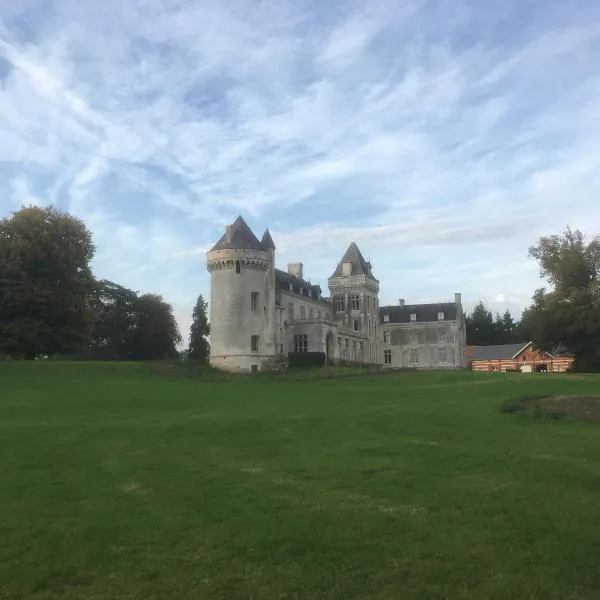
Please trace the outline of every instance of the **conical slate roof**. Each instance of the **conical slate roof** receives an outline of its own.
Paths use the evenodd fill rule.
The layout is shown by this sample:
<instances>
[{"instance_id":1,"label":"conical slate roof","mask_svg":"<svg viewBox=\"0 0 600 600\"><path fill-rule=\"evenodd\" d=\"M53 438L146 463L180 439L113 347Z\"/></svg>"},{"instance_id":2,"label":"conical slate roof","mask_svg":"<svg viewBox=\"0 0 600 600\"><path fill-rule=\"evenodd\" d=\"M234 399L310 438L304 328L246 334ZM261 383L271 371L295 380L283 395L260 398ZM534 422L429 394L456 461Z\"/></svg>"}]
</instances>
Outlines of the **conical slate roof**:
<instances>
[{"instance_id":1,"label":"conical slate roof","mask_svg":"<svg viewBox=\"0 0 600 600\"><path fill-rule=\"evenodd\" d=\"M262 247L266 250L275 249L275 245L273 241L272 237L268 229L268 227L264 233L261 242Z\"/></svg>"},{"instance_id":2,"label":"conical slate roof","mask_svg":"<svg viewBox=\"0 0 600 600\"><path fill-rule=\"evenodd\" d=\"M230 227L230 231L226 230L224 234L211 250L238 249L244 249L263 250L261 243L240 215L234 222Z\"/></svg>"},{"instance_id":3,"label":"conical slate roof","mask_svg":"<svg viewBox=\"0 0 600 600\"><path fill-rule=\"evenodd\" d=\"M365 275L371 279L375 279L371 270L371 264L365 260L354 240L349 246L347 250L331 277L343 277L343 263L352 263L352 275Z\"/></svg>"}]
</instances>

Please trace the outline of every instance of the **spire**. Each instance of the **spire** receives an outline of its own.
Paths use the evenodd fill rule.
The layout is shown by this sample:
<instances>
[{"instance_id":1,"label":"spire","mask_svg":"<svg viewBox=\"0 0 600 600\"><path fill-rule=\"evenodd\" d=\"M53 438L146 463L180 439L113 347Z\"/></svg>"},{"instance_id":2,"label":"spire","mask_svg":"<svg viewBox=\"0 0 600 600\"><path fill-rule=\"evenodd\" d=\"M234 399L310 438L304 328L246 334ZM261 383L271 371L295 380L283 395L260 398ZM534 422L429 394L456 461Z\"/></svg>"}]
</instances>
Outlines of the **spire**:
<instances>
[{"instance_id":1,"label":"spire","mask_svg":"<svg viewBox=\"0 0 600 600\"><path fill-rule=\"evenodd\" d=\"M356 243L352 241L343 257L331 277L341 277L355 275L365 275L371 279L375 279L371 270L371 264L365 260Z\"/></svg>"},{"instance_id":2,"label":"spire","mask_svg":"<svg viewBox=\"0 0 600 600\"><path fill-rule=\"evenodd\" d=\"M261 242L262 247L266 250L268 250L275 249L275 245L274 243L271 235L268 228L264 232Z\"/></svg>"},{"instance_id":3,"label":"spire","mask_svg":"<svg viewBox=\"0 0 600 600\"><path fill-rule=\"evenodd\" d=\"M245 249L262 250L263 248L258 239L240 215L231 225L226 226L226 232L215 245L211 250L236 249Z\"/></svg>"}]
</instances>

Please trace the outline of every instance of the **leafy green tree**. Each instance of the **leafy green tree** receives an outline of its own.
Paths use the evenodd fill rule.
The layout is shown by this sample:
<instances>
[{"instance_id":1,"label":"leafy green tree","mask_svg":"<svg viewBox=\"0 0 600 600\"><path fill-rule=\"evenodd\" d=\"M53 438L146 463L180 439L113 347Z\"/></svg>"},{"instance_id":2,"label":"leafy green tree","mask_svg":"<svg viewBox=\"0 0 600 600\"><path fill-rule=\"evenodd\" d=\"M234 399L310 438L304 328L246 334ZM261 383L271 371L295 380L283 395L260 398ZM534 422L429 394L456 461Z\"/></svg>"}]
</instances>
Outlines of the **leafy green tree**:
<instances>
[{"instance_id":1,"label":"leafy green tree","mask_svg":"<svg viewBox=\"0 0 600 600\"><path fill-rule=\"evenodd\" d=\"M138 310L138 297L136 292L110 281L98 281L93 304L95 316L90 351L94 358L112 359L116 360L133 358L133 335L135 330Z\"/></svg>"},{"instance_id":2,"label":"leafy green tree","mask_svg":"<svg viewBox=\"0 0 600 600\"><path fill-rule=\"evenodd\" d=\"M160 295L152 294L144 294L137 299L136 306L135 326L131 338L131 357L138 360L152 360L176 357L178 354L176 346L180 343L182 339L170 304L166 303Z\"/></svg>"},{"instance_id":3,"label":"leafy green tree","mask_svg":"<svg viewBox=\"0 0 600 600\"><path fill-rule=\"evenodd\" d=\"M90 299L95 285L90 266L94 251L91 234L81 221L52 207L27 207L15 212L11 217L0 220L0 347L10 355L31 359L43 354L71 353L79 350L88 342L93 314Z\"/></svg>"},{"instance_id":4,"label":"leafy green tree","mask_svg":"<svg viewBox=\"0 0 600 600\"><path fill-rule=\"evenodd\" d=\"M190 336L188 352L188 358L207 361L209 357L209 344L207 338L210 332L210 327L208 322L207 311L208 304L200 294L193 310L192 319L193 319L190 331Z\"/></svg>"},{"instance_id":5,"label":"leafy green tree","mask_svg":"<svg viewBox=\"0 0 600 600\"><path fill-rule=\"evenodd\" d=\"M539 263L541 276L550 283L552 289L541 288L535 291L532 305L525 311L522 322L532 331L534 342L553 353L562 350L570 352L575 356L575 368L579 370L600 370L600 235L587 244L581 231L568 228L562 234L540 238L538 245L530 248L529 255Z\"/></svg>"}]
</instances>

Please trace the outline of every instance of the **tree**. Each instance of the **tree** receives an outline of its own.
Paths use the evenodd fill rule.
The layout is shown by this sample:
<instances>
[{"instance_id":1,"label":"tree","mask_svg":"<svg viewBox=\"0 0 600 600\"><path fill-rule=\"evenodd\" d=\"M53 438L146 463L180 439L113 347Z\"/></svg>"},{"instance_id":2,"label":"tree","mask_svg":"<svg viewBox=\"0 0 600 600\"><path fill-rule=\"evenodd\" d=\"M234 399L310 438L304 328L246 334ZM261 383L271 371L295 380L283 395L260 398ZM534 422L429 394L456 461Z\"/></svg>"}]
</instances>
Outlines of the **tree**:
<instances>
[{"instance_id":1,"label":"tree","mask_svg":"<svg viewBox=\"0 0 600 600\"><path fill-rule=\"evenodd\" d=\"M177 356L177 344L181 342L181 336L178 330L171 306L163 300L162 296L154 294L144 294L137 299L136 306L135 325L131 337L131 358L139 360L152 360L168 358Z\"/></svg>"},{"instance_id":2,"label":"tree","mask_svg":"<svg viewBox=\"0 0 600 600\"><path fill-rule=\"evenodd\" d=\"M132 358L133 349L132 345L138 310L138 295L133 291L110 281L102 280L97 283L93 304L95 316L90 351L94 358L113 359L128 359Z\"/></svg>"},{"instance_id":3,"label":"tree","mask_svg":"<svg viewBox=\"0 0 600 600\"><path fill-rule=\"evenodd\" d=\"M495 329L492 314L481 300L474 308L471 314L466 316L467 345L487 345L495 343Z\"/></svg>"},{"instance_id":4,"label":"tree","mask_svg":"<svg viewBox=\"0 0 600 600\"><path fill-rule=\"evenodd\" d=\"M516 339L517 326L515 323L509 310L507 309L501 317L498 313L494 325L495 331L496 344L508 344L520 341Z\"/></svg>"},{"instance_id":5,"label":"tree","mask_svg":"<svg viewBox=\"0 0 600 600\"><path fill-rule=\"evenodd\" d=\"M188 353L189 358L205 361L209 359L209 344L207 338L210 332L210 328L207 315L207 303L200 294L193 310L192 317L193 321L190 330L190 337Z\"/></svg>"},{"instance_id":6,"label":"tree","mask_svg":"<svg viewBox=\"0 0 600 600\"><path fill-rule=\"evenodd\" d=\"M575 368L579 370L600 370L600 235L587 244L581 231L568 228L562 234L540 238L538 245L530 248L529 255L539 263L541 276L551 284L552 289L540 288L534 294L533 303L524 313L523 322L532 331L534 341L548 351L567 351L575 356Z\"/></svg>"},{"instance_id":7,"label":"tree","mask_svg":"<svg viewBox=\"0 0 600 600\"><path fill-rule=\"evenodd\" d=\"M90 300L94 285L90 264L94 251L91 234L81 221L52 207L45 208L29 207L13 213L12 217L0 220L0 347L10 355L31 358L44 354L71 353L83 347L88 341L92 323L92 310Z\"/></svg>"}]
</instances>

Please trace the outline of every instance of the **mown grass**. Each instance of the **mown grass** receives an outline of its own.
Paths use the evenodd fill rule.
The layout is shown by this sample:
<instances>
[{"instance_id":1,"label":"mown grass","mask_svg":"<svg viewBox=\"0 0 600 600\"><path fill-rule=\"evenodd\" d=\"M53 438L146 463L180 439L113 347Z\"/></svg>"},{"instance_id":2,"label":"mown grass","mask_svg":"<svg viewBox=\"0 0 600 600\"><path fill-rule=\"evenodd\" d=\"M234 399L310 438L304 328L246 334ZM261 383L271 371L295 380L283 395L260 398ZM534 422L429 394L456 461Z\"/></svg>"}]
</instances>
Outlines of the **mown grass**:
<instances>
[{"instance_id":1,"label":"mown grass","mask_svg":"<svg viewBox=\"0 0 600 600\"><path fill-rule=\"evenodd\" d=\"M524 419L498 410L505 398L542 394L594 394L600 389L600 379L596 376L450 373L408 373L317 382L246 378L223 382L163 372L141 364L13 363L0 363L0 598L5 599L193 599L494 599L587 600L600 597L600 502L600 427L599 423Z\"/></svg>"}]
</instances>

